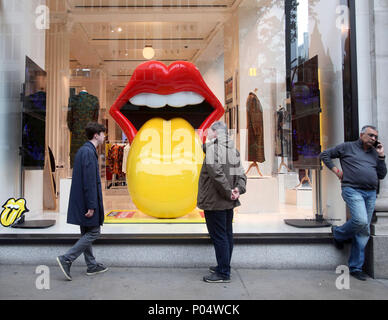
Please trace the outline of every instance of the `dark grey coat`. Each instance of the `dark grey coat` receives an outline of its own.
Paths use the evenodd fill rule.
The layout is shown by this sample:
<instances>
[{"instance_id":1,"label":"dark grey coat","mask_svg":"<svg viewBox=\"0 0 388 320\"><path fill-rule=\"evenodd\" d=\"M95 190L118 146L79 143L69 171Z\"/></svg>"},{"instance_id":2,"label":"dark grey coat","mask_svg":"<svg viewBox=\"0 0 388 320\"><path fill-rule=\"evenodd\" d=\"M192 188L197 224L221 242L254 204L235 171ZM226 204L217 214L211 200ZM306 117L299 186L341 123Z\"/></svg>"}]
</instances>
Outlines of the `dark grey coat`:
<instances>
[{"instance_id":1,"label":"dark grey coat","mask_svg":"<svg viewBox=\"0 0 388 320\"><path fill-rule=\"evenodd\" d=\"M98 226L103 224L104 218L104 213L102 193L101 183L99 171L97 150L91 142L87 142L77 151L74 162L72 179L67 218L67 223L88 227ZM85 217L85 215L89 209L95 209L94 215L90 218Z\"/></svg>"},{"instance_id":2,"label":"dark grey coat","mask_svg":"<svg viewBox=\"0 0 388 320\"><path fill-rule=\"evenodd\" d=\"M231 200L232 191L236 186L239 190L240 194L246 193L246 176L240 162L240 157L239 152L235 149L233 141L227 136L219 136L218 138L204 146L205 157L201 171L199 181L197 204L198 208L205 210L222 210L231 209L240 205L239 200Z\"/></svg>"}]
</instances>

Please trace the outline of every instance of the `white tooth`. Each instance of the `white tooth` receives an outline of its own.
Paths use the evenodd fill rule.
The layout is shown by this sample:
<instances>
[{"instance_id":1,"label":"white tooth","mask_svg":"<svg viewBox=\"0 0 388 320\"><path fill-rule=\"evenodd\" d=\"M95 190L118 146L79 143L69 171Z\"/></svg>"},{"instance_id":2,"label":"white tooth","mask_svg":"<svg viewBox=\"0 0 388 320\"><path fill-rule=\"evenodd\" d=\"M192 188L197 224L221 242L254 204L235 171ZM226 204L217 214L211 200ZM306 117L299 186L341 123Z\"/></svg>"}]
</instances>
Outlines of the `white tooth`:
<instances>
[{"instance_id":1,"label":"white tooth","mask_svg":"<svg viewBox=\"0 0 388 320\"><path fill-rule=\"evenodd\" d=\"M179 92L168 96L168 99L167 104L173 107L182 107L188 104L188 101L186 92Z\"/></svg>"},{"instance_id":2,"label":"white tooth","mask_svg":"<svg viewBox=\"0 0 388 320\"><path fill-rule=\"evenodd\" d=\"M139 94L135 96L130 99L131 104L136 105L143 106L141 105L146 105L146 96L149 94L147 94L141 93L143 94Z\"/></svg>"},{"instance_id":3,"label":"white tooth","mask_svg":"<svg viewBox=\"0 0 388 320\"><path fill-rule=\"evenodd\" d=\"M173 107L183 107L189 105L193 105L202 103L205 99L200 95L196 93L192 92L179 92L169 96L168 102L168 106L169 105Z\"/></svg>"},{"instance_id":4,"label":"white tooth","mask_svg":"<svg viewBox=\"0 0 388 320\"><path fill-rule=\"evenodd\" d=\"M188 92L191 96L191 100L190 104L192 104L193 105L202 103L205 99L205 98L198 94L194 92Z\"/></svg>"},{"instance_id":5,"label":"white tooth","mask_svg":"<svg viewBox=\"0 0 388 320\"><path fill-rule=\"evenodd\" d=\"M205 99L200 95L196 93L192 92L180 92L169 95L163 95L144 93L135 96L130 99L130 103L134 105L145 106L153 108L161 108L168 104L173 107L183 107L189 105L193 105L202 103Z\"/></svg>"},{"instance_id":6,"label":"white tooth","mask_svg":"<svg viewBox=\"0 0 388 320\"><path fill-rule=\"evenodd\" d=\"M146 105L149 107L154 108L160 108L165 106L167 102L167 97L162 95L153 94L149 94L147 97L147 101Z\"/></svg>"},{"instance_id":7,"label":"white tooth","mask_svg":"<svg viewBox=\"0 0 388 320\"><path fill-rule=\"evenodd\" d=\"M143 106L147 106L153 108L160 108L165 106L167 101L167 100L166 96L154 94L144 93L142 93L135 96L130 99L130 103L134 105Z\"/></svg>"}]
</instances>

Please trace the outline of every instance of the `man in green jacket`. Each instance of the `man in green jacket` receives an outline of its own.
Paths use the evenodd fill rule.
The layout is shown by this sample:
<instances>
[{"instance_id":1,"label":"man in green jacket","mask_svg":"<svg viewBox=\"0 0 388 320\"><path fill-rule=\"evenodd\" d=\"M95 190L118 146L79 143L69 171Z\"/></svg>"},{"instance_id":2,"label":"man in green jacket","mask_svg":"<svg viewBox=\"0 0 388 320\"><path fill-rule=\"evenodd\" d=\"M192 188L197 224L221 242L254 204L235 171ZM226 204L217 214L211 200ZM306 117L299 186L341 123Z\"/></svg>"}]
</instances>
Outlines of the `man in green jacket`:
<instances>
[{"instance_id":1,"label":"man in green jacket","mask_svg":"<svg viewBox=\"0 0 388 320\"><path fill-rule=\"evenodd\" d=\"M246 192L246 176L240 162L240 156L228 134L228 130L224 122L217 121L209 128L207 138L211 141L204 146L205 158L200 172L197 206L204 210L206 222L209 234L213 242L215 250L218 266L209 268L211 274L202 278L206 282L214 283L223 282L230 282L230 264L233 248L233 232L232 228L233 214L233 209L240 205L239 196Z\"/></svg>"}]
</instances>

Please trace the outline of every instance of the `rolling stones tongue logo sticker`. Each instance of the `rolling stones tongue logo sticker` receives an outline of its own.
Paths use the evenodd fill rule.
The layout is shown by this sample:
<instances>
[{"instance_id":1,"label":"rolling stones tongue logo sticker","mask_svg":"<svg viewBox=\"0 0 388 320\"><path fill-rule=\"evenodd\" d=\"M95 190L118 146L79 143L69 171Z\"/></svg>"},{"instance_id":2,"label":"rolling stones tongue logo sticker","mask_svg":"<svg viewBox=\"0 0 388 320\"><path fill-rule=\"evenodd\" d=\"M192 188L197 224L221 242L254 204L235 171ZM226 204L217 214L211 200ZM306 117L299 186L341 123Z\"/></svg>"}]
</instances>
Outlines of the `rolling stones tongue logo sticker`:
<instances>
[{"instance_id":1,"label":"rolling stones tongue logo sticker","mask_svg":"<svg viewBox=\"0 0 388 320\"><path fill-rule=\"evenodd\" d=\"M2 226L7 227L11 227L16 224L17 224L20 219L22 218L25 213L29 211L26 206L26 200L22 198L21 198L17 200L15 198L11 198L7 200L7 201L2 207L3 209L0 215L0 221Z\"/></svg>"},{"instance_id":2,"label":"rolling stones tongue logo sticker","mask_svg":"<svg viewBox=\"0 0 388 320\"><path fill-rule=\"evenodd\" d=\"M140 211L158 218L175 218L186 215L196 208L198 181L204 155L202 149L202 142L206 140L205 132L213 122L221 118L224 113L224 109L219 101L207 86L195 65L187 62L176 62L167 67L161 62L151 61L142 64L136 68L130 81L111 108L110 113L123 130L131 144L131 148L127 160L127 183L132 200Z\"/></svg>"}]
</instances>

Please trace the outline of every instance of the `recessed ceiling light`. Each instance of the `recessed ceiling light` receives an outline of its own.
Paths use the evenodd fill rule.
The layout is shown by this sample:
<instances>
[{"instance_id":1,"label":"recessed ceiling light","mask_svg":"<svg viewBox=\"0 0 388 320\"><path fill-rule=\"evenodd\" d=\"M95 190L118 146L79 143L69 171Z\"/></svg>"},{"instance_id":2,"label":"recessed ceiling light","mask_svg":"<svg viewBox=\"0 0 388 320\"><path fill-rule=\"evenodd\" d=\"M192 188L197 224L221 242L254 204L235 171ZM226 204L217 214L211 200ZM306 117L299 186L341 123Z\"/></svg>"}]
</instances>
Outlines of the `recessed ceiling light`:
<instances>
[{"instance_id":1,"label":"recessed ceiling light","mask_svg":"<svg viewBox=\"0 0 388 320\"><path fill-rule=\"evenodd\" d=\"M122 28L120 26L117 30L118 32L122 32Z\"/></svg>"},{"instance_id":2,"label":"recessed ceiling light","mask_svg":"<svg viewBox=\"0 0 388 320\"><path fill-rule=\"evenodd\" d=\"M148 60L151 60L155 55L155 51L152 47L151 45L146 45L143 50L143 57Z\"/></svg>"}]
</instances>

